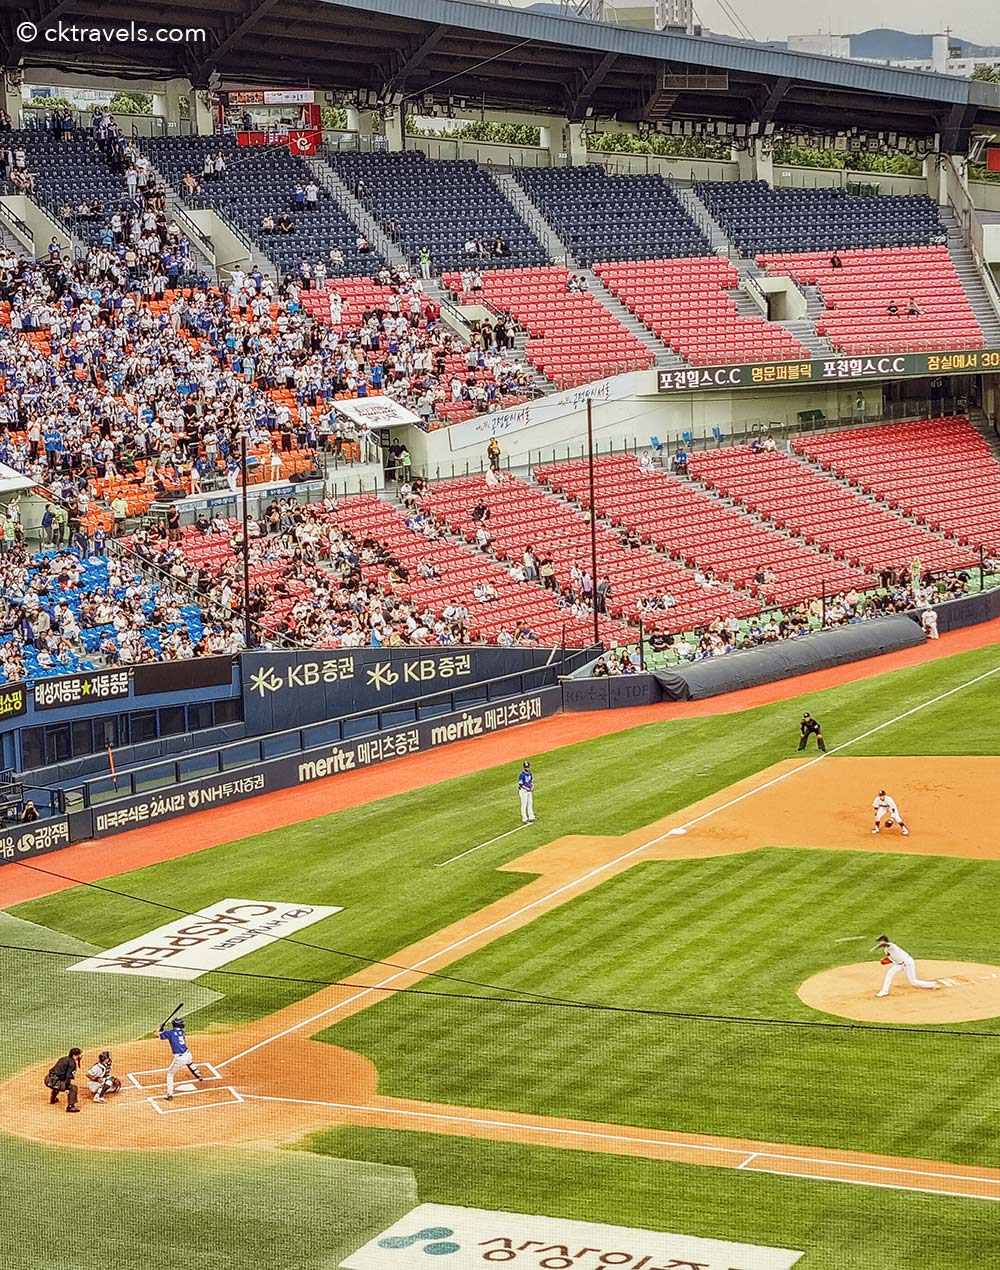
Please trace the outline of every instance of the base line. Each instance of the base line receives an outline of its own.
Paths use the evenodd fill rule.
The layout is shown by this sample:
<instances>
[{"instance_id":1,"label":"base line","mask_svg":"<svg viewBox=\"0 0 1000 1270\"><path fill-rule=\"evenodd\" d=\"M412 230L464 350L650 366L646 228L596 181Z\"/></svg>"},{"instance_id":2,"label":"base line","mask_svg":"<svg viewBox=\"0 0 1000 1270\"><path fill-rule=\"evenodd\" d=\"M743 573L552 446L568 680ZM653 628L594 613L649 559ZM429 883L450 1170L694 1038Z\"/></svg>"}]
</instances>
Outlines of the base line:
<instances>
[{"instance_id":1,"label":"base line","mask_svg":"<svg viewBox=\"0 0 1000 1270\"><path fill-rule=\"evenodd\" d=\"M443 867L496 842L521 830L528 827L527 823L522 823L514 828L458 854L444 861L436 863L433 867Z\"/></svg>"},{"instance_id":2,"label":"base line","mask_svg":"<svg viewBox=\"0 0 1000 1270\"><path fill-rule=\"evenodd\" d=\"M737 1169L745 1169L755 1160L780 1161L909 1176L915 1178L983 1184L1000 1188L1000 1179L976 1177L889 1165L871 1164L775 1152L759 1151L748 1154L746 1148L724 1147L708 1143L704 1144L642 1137L549 1125L524 1123L397 1108L247 1093L243 1096L249 1101L271 1101L324 1107L351 1112L458 1123L488 1128L510 1129L559 1137L586 1138L626 1144L646 1145L720 1155L743 1157ZM763 1172L806 1179L947 1195L1000 1202L1000 1194L994 1196L945 1191L899 1183L801 1173L761 1166L750 1168L749 1172Z\"/></svg>"},{"instance_id":3,"label":"base line","mask_svg":"<svg viewBox=\"0 0 1000 1270\"><path fill-rule=\"evenodd\" d=\"M240 1053L215 1064L217 1070L239 1060L274 1042L345 1008L442 958L448 956L468 944L544 905L637 856L668 838L673 831L667 830L657 836L590 870L579 877L568 882L426 957L409 967L399 970L337 1004L329 1007L262 1040ZM831 755L839 752L910 716L1000 672L999 665L990 670L902 713L796 767L791 769L688 821L681 828L686 830L789 778L807 770Z\"/></svg>"}]
</instances>

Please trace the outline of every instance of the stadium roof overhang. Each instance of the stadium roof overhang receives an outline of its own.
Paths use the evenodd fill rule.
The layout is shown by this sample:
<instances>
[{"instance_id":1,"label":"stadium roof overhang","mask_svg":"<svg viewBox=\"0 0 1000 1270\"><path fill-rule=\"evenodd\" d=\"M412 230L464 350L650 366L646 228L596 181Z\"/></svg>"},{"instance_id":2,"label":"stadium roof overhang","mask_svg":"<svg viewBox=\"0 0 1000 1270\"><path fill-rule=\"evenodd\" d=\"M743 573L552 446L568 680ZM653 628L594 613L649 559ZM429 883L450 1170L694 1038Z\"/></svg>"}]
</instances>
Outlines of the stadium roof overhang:
<instances>
[{"instance_id":1,"label":"stadium roof overhang","mask_svg":"<svg viewBox=\"0 0 1000 1270\"><path fill-rule=\"evenodd\" d=\"M672 120L709 121L829 132L894 131L920 139L940 134L945 151L964 152L974 129L1000 129L1000 85L705 38L657 33L456 0L212 0L62 0L0 0L0 50L6 67L43 66L72 72L148 79L182 77L204 89L214 71L228 84L307 87L376 95L379 99L462 98L468 107L639 122ZM146 27L205 28L208 39L171 42L102 40L79 43L39 36L28 45L17 40L17 24L30 16L42 33L69 26L115 28L131 23Z\"/></svg>"}]
</instances>

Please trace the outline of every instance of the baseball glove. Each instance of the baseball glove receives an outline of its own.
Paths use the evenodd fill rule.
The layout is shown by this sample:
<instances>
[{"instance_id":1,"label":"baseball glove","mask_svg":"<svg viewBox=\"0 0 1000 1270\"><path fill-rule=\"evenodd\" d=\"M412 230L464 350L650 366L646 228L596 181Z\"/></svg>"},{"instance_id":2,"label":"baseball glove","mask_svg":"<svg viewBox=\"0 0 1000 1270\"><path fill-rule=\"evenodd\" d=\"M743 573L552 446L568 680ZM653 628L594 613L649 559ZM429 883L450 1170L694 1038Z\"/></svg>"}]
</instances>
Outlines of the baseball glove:
<instances>
[{"instance_id":1,"label":"baseball glove","mask_svg":"<svg viewBox=\"0 0 1000 1270\"><path fill-rule=\"evenodd\" d=\"M881 958L880 964L887 965L891 964L891 958L887 957Z\"/></svg>"},{"instance_id":2,"label":"baseball glove","mask_svg":"<svg viewBox=\"0 0 1000 1270\"><path fill-rule=\"evenodd\" d=\"M885 827L889 828L893 827L895 821L891 818L886 818L884 822Z\"/></svg>"}]
</instances>

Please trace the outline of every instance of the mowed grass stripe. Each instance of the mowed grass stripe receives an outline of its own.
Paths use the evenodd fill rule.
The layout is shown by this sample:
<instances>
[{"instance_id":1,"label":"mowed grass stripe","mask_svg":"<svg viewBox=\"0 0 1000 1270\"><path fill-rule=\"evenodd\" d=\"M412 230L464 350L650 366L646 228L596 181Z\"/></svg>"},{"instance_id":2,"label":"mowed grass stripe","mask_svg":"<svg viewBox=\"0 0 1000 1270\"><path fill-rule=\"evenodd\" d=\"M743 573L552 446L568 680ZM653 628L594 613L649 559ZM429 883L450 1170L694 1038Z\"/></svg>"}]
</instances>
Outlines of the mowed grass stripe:
<instances>
[{"instance_id":1,"label":"mowed grass stripe","mask_svg":"<svg viewBox=\"0 0 1000 1270\"><path fill-rule=\"evenodd\" d=\"M1000 1060L1000 1023L985 1020L975 1030L998 1032L996 1041L902 1030L804 1028L772 1023L734 1023L410 997L394 999L327 1031L328 1039L369 1054L379 1064L384 1092L442 1101L455 1099L454 1069L463 1067L462 1054L477 1053L477 1086L466 1069L461 1098L466 1104L689 1130L871 1150L980 1160L1000 1145L996 1126L963 1158L967 1134L933 1130L949 1123L950 1074L983 1045ZM714 860L644 865L466 959L455 970L482 978L506 977L515 987L649 1008L823 1022L795 996L801 980L833 964L871 956L867 947L838 946L816 930L877 929L886 917L882 895L892 894L893 911L910 916L899 937L906 947L911 933L978 924L980 938L991 936L992 913L1000 902L1000 864L782 849ZM655 879L686 868L728 897L726 903L708 906L692 928L671 887ZM628 931L638 925L642 914L644 975L638 977ZM990 1103L992 1089L973 1085L967 1094L974 1117ZM388 1034L406 1034L412 1048L382 1048ZM986 905L977 918L967 912L970 888Z\"/></svg>"}]
</instances>

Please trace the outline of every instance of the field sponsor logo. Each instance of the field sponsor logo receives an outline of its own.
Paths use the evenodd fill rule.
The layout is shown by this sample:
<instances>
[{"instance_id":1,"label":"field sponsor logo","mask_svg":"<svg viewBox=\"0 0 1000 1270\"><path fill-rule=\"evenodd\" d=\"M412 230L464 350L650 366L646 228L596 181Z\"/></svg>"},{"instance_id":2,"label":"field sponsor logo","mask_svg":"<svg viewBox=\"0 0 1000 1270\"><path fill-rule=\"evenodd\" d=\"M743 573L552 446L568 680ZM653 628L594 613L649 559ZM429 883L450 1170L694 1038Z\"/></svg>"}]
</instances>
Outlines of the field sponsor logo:
<instances>
[{"instance_id":1,"label":"field sponsor logo","mask_svg":"<svg viewBox=\"0 0 1000 1270\"><path fill-rule=\"evenodd\" d=\"M342 1262L342 1270L401 1270L434 1265L436 1257L448 1258L442 1264L450 1270L477 1270L490 1265L514 1265L517 1270L608 1270L611 1266L630 1270L790 1270L804 1254L798 1251L579 1221L434 1204L422 1204Z\"/></svg>"},{"instance_id":2,"label":"field sponsor logo","mask_svg":"<svg viewBox=\"0 0 1000 1270\"><path fill-rule=\"evenodd\" d=\"M169 979L192 980L205 973L267 946L274 941L342 911L341 907L302 905L234 899L224 899L194 915L177 918L148 934L70 966L69 970L122 974L130 974Z\"/></svg>"},{"instance_id":3,"label":"field sponsor logo","mask_svg":"<svg viewBox=\"0 0 1000 1270\"><path fill-rule=\"evenodd\" d=\"M65 817L56 819L44 820L33 823L30 827L15 827L0 834L0 865L15 862L27 856L33 856L61 849L69 845L70 841L69 820Z\"/></svg>"}]
</instances>

